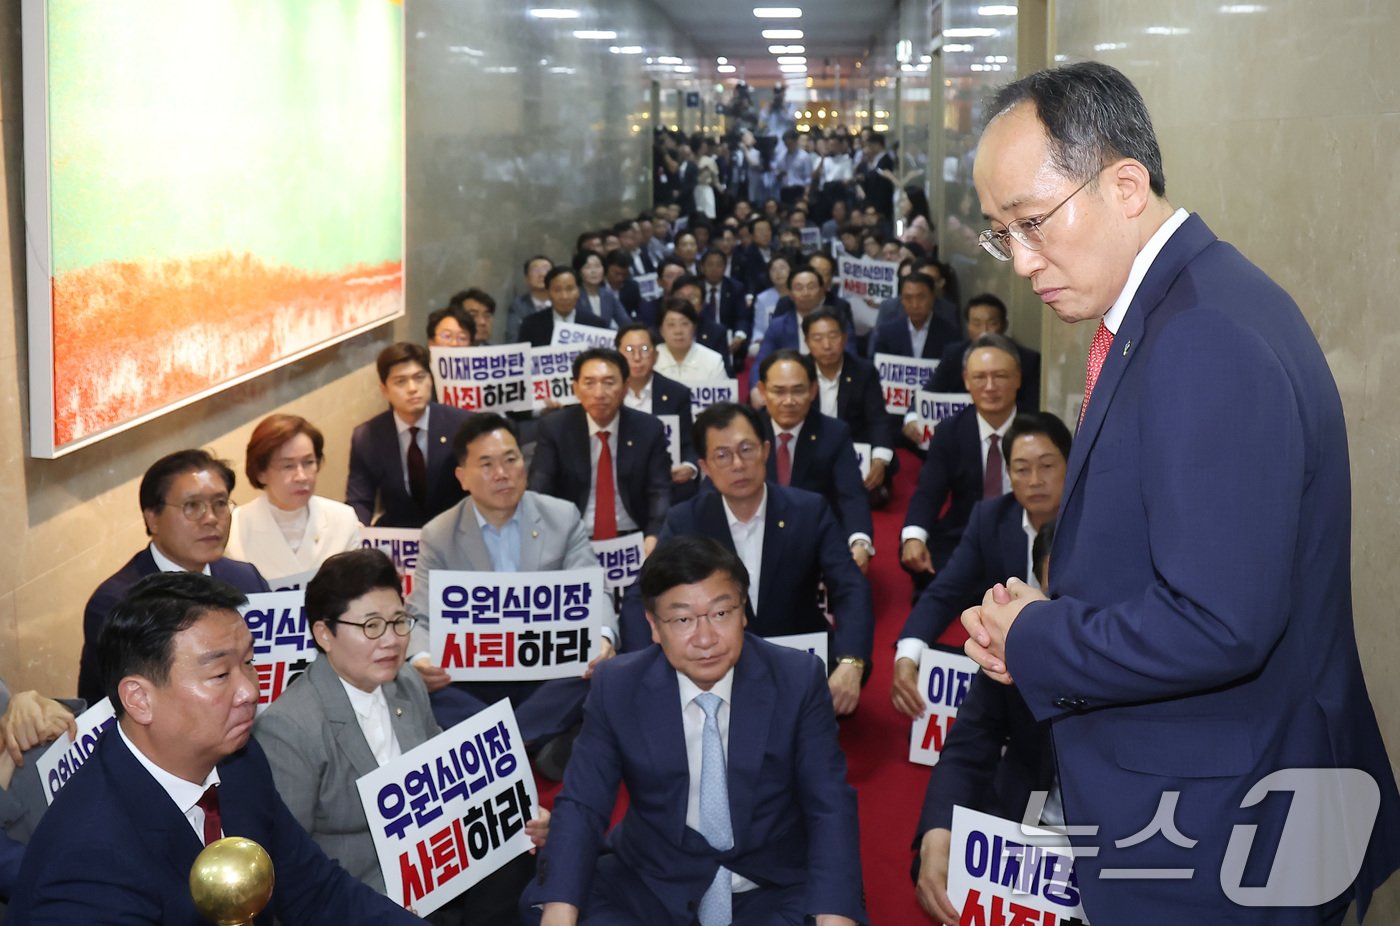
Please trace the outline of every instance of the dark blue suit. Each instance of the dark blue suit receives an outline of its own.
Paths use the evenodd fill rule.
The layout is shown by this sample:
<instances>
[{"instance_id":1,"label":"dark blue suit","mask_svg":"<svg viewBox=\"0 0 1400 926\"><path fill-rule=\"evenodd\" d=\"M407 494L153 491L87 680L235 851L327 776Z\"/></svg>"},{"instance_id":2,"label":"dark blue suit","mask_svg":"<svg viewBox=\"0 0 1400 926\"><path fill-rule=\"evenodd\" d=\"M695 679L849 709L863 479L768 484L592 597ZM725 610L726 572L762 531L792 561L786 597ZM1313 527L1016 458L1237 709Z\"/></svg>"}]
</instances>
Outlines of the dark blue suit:
<instances>
[{"instance_id":1,"label":"dark blue suit","mask_svg":"<svg viewBox=\"0 0 1400 926\"><path fill-rule=\"evenodd\" d=\"M927 544L935 570L942 569L957 546L975 503L982 499L984 477L976 408L969 406L936 427L920 472L918 485L906 509L905 526L916 526L928 531ZM946 512L940 517L944 502L952 496Z\"/></svg>"},{"instance_id":2,"label":"dark blue suit","mask_svg":"<svg viewBox=\"0 0 1400 926\"><path fill-rule=\"evenodd\" d=\"M382 512L374 525L384 527L421 528L426 522L459 502L466 495L455 475L456 461L451 447L455 433L472 413L455 407L434 402L429 409L426 465L427 477L427 506L421 510L406 487L404 465L393 410L388 410L357 426L352 435L345 502L354 508L361 524L371 525L377 501Z\"/></svg>"},{"instance_id":3,"label":"dark blue suit","mask_svg":"<svg viewBox=\"0 0 1400 926\"><path fill-rule=\"evenodd\" d=\"M692 439L693 419L690 390L685 385L662 375L653 373L651 383L652 415L676 415L679 420L679 449L682 462L695 463L697 458Z\"/></svg>"},{"instance_id":4,"label":"dark blue suit","mask_svg":"<svg viewBox=\"0 0 1400 926\"><path fill-rule=\"evenodd\" d=\"M980 603L987 590L1011 577L1027 580L1030 543L1022 525L1024 510L1011 492L997 498L976 503L960 540L950 558L923 590L907 618L898 638L917 638L930 645L969 607Z\"/></svg>"},{"instance_id":5,"label":"dark blue suit","mask_svg":"<svg viewBox=\"0 0 1400 926\"><path fill-rule=\"evenodd\" d=\"M654 535L660 530L670 504L670 460L664 429L655 418L623 406L614 424L616 431L616 490L628 515L648 535ZM554 411L540 420L535 454L530 466L529 487L535 491L573 502L584 514L594 482L587 415L581 405L573 405ZM593 525L585 524L585 528L591 535Z\"/></svg>"},{"instance_id":6,"label":"dark blue suit","mask_svg":"<svg viewBox=\"0 0 1400 926\"><path fill-rule=\"evenodd\" d=\"M900 430L900 418L887 412L878 372L871 362L848 354L843 360L837 393L837 417L848 425L854 442L871 443L872 447L893 449L897 446ZM891 469L897 465L897 457L890 462Z\"/></svg>"},{"instance_id":7,"label":"dark blue suit","mask_svg":"<svg viewBox=\"0 0 1400 926\"><path fill-rule=\"evenodd\" d=\"M940 358L940 365L922 387L925 390L948 393L959 393L967 391L962 377L963 359L971 341L964 338L947 346ZM1040 410L1041 353L1016 343L1020 361L1021 385L1017 395L1017 409L1026 412L1036 412Z\"/></svg>"},{"instance_id":8,"label":"dark blue suit","mask_svg":"<svg viewBox=\"0 0 1400 926\"><path fill-rule=\"evenodd\" d=\"M799 345L803 339L800 319L795 311L790 311L780 315L774 314L765 333L754 363L755 370L769 354L778 349L800 350ZM855 356L856 350L854 334L850 323L843 321L843 327L847 338L845 350L848 355Z\"/></svg>"},{"instance_id":9,"label":"dark blue suit","mask_svg":"<svg viewBox=\"0 0 1400 926\"><path fill-rule=\"evenodd\" d=\"M550 346L553 337L554 323L559 314L551 308L533 313L521 322L517 339L529 343L533 346ZM573 323L577 324L605 329L609 328L608 323L602 318L590 311L587 307L586 297L580 292L579 303L575 308Z\"/></svg>"},{"instance_id":10,"label":"dark blue suit","mask_svg":"<svg viewBox=\"0 0 1400 926\"><path fill-rule=\"evenodd\" d=\"M563 901L583 908L582 923L686 926L694 921L698 903L720 865L761 885L759 891L735 895L736 924L801 923L803 914L834 913L864 922L855 792L849 785L824 672L810 655L769 644L749 634L735 668L728 737L728 791L735 846L719 852L685 824L689 778L677 674L657 645L604 663L595 672L582 726L552 818L548 844L541 852L536 881L526 891L521 905ZM630 802L626 816L606 837L607 853L599 856L620 783L626 786Z\"/></svg>"},{"instance_id":11,"label":"dark blue suit","mask_svg":"<svg viewBox=\"0 0 1400 926\"><path fill-rule=\"evenodd\" d=\"M159 571L148 545L137 553L119 570L100 585L88 600L83 617L84 640L80 656L77 696L92 705L107 696L97 661L97 643L102 629L116 604L143 578ZM210 575L247 594L271 591L269 586L253 564L228 558L222 558L210 564Z\"/></svg>"},{"instance_id":12,"label":"dark blue suit","mask_svg":"<svg viewBox=\"0 0 1400 926\"><path fill-rule=\"evenodd\" d=\"M870 354L882 353L908 357L915 357L907 316L903 316L878 325L875 330ZM929 328L919 358L933 360L941 358L946 347L959 339L959 329L936 315L931 315L929 322Z\"/></svg>"},{"instance_id":13,"label":"dark blue suit","mask_svg":"<svg viewBox=\"0 0 1400 926\"><path fill-rule=\"evenodd\" d=\"M188 886L189 869L203 846L186 818L113 730L102 737L91 758L64 787L36 830L22 866L19 885L9 909L9 922L29 924L142 923L190 926L207 922L196 913ZM288 811L278 795L262 748L253 741L219 764L221 823L226 836L244 836L257 842L269 853L277 872L270 910L283 922L344 926L351 923L418 923L422 921L355 879L324 855ZM265 912L256 922L272 922Z\"/></svg>"},{"instance_id":14,"label":"dark blue suit","mask_svg":"<svg viewBox=\"0 0 1400 926\"><path fill-rule=\"evenodd\" d=\"M803 423L792 450L791 486L816 492L827 500L847 536L860 532L873 539L873 523L868 494L861 479L850 430L844 422L821 414L814 403ZM768 458L767 473L770 482L778 482L777 457L779 444L771 419L766 410L760 413L765 427L764 439L773 442Z\"/></svg>"},{"instance_id":15,"label":"dark blue suit","mask_svg":"<svg viewBox=\"0 0 1400 926\"><path fill-rule=\"evenodd\" d=\"M1241 811L1246 791L1270 773L1289 768L1356 768L1368 773L1378 785L1380 808L1355 885L1362 914L1374 888L1400 865L1400 799L1362 676L1352 620L1350 471L1342 405L1323 353L1293 300L1193 215L1172 235L1147 272L1112 343L1069 460L1050 579L1055 601L1031 603L1020 614L1007 640L1007 665L1033 714L1052 721L1066 816L1070 824L1097 824L1098 857L1079 861L1086 913L1098 923L1316 923L1316 910L1241 908L1222 895L1220 871L1232 827L1259 824L1243 883L1265 884L1289 799L1269 799ZM1126 849L1115 846L1151 822L1164 789L1180 791L1174 819L1182 834L1201 841L1189 852L1158 836ZM1100 868L1196 868L1189 891L1179 882L1101 880ZM1320 858L1336 850L1311 845Z\"/></svg>"},{"instance_id":16,"label":"dark blue suit","mask_svg":"<svg viewBox=\"0 0 1400 926\"><path fill-rule=\"evenodd\" d=\"M829 649L832 664L841 656L855 656L869 661L873 640L873 609L869 584L852 559L844 534L824 500L809 491L782 487L769 482L759 588L750 590L748 630L763 637L827 631L831 629L817 601L817 584L826 582L829 607L837 622ZM659 540L675 536L706 536L719 541L731 550L735 550L722 497L711 488L695 498L671 508ZM620 619L623 650L641 649L652 642L637 584L624 597Z\"/></svg>"},{"instance_id":17,"label":"dark blue suit","mask_svg":"<svg viewBox=\"0 0 1400 926\"><path fill-rule=\"evenodd\" d=\"M724 276L719 285L719 301L717 317L712 311L709 299L710 283L702 278L702 294L701 317L707 321L713 322L730 332L744 332L746 336L751 336L753 327L753 312L747 301L745 288L742 284Z\"/></svg>"}]
</instances>

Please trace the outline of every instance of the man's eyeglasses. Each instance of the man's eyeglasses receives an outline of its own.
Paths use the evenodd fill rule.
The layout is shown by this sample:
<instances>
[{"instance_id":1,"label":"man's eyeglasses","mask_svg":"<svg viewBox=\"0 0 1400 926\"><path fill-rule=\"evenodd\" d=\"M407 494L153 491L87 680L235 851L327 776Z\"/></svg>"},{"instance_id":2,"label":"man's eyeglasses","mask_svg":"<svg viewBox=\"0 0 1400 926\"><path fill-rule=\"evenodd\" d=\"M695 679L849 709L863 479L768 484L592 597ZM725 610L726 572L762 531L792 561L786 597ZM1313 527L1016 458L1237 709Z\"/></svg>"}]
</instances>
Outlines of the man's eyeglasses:
<instances>
[{"instance_id":1,"label":"man's eyeglasses","mask_svg":"<svg viewBox=\"0 0 1400 926\"><path fill-rule=\"evenodd\" d=\"M739 444L737 448L721 447L713 449L710 453L710 457L715 464L721 466L727 465L737 458L745 462L751 462L758 457L761 451L761 445L745 441Z\"/></svg>"},{"instance_id":2,"label":"man's eyeglasses","mask_svg":"<svg viewBox=\"0 0 1400 926\"><path fill-rule=\"evenodd\" d=\"M632 354L645 355L649 354L653 351L653 347L647 343L640 345L628 345L622 348L622 352L626 354Z\"/></svg>"},{"instance_id":3,"label":"man's eyeglasses","mask_svg":"<svg viewBox=\"0 0 1400 926\"><path fill-rule=\"evenodd\" d=\"M411 633L416 623L416 618L403 614L392 621L388 621L381 617L373 617L364 622L353 622L341 619L338 623L360 628L367 639L373 640L382 637L391 625L395 634L401 637L406 637Z\"/></svg>"},{"instance_id":4,"label":"man's eyeglasses","mask_svg":"<svg viewBox=\"0 0 1400 926\"><path fill-rule=\"evenodd\" d=\"M237 504L225 496L211 500L203 499L191 499L182 503L162 502L161 507L177 507L188 521L195 522L202 520L212 510L216 517L222 518L228 515Z\"/></svg>"},{"instance_id":5,"label":"man's eyeglasses","mask_svg":"<svg viewBox=\"0 0 1400 926\"><path fill-rule=\"evenodd\" d=\"M1101 168L1051 210L1043 215L1022 218L1010 222L1004 230L987 229L980 233L977 241L987 252L1000 261L1009 261L1014 259L1009 239L1014 239L1029 250L1039 251L1046 245L1046 239L1041 226L1099 175Z\"/></svg>"}]
</instances>

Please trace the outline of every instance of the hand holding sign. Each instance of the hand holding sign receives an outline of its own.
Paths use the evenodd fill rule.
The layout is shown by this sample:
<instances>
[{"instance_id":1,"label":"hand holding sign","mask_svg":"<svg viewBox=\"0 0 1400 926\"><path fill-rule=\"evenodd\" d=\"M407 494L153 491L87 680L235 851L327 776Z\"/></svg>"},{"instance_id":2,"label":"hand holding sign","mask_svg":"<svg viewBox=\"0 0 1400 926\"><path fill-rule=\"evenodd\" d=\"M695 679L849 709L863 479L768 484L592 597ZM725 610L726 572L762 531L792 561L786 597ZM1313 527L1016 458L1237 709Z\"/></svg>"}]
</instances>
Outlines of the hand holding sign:
<instances>
[{"instance_id":1,"label":"hand holding sign","mask_svg":"<svg viewBox=\"0 0 1400 926\"><path fill-rule=\"evenodd\" d=\"M947 893L949 858L952 834L950 829L936 828L926 832L920 844L920 864L916 888L916 893L921 906L935 922L948 926L959 926L959 913L949 899Z\"/></svg>"},{"instance_id":2,"label":"hand holding sign","mask_svg":"<svg viewBox=\"0 0 1400 926\"><path fill-rule=\"evenodd\" d=\"M34 690L14 694L4 715L0 720L0 740L17 767L23 767L23 753L34 746L51 743L66 731L71 741L77 738L78 728L75 716L61 703L38 695Z\"/></svg>"}]
</instances>

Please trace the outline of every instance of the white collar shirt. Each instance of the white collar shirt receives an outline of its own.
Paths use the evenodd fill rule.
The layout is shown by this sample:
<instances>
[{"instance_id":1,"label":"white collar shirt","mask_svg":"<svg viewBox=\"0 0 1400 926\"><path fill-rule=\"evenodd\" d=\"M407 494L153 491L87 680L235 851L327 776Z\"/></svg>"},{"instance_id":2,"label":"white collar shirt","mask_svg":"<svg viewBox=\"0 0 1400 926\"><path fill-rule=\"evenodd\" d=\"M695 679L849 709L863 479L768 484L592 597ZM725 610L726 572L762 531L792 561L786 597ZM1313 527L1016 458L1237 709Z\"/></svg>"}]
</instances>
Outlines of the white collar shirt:
<instances>
[{"instance_id":1,"label":"white collar shirt","mask_svg":"<svg viewBox=\"0 0 1400 926\"><path fill-rule=\"evenodd\" d=\"M1189 219L1189 213L1184 209L1179 208L1158 228L1135 258L1123 290L1103 318L1103 323L1111 333L1116 334L1146 274L1168 240Z\"/></svg>"},{"instance_id":2,"label":"white collar shirt","mask_svg":"<svg viewBox=\"0 0 1400 926\"><path fill-rule=\"evenodd\" d=\"M381 685L372 692L365 692L341 678L341 681L356 717L357 722L378 765L382 766L401 755L401 749L394 732L388 702ZM393 633L390 627L385 633Z\"/></svg>"},{"instance_id":3,"label":"white collar shirt","mask_svg":"<svg viewBox=\"0 0 1400 926\"><path fill-rule=\"evenodd\" d=\"M183 572L188 571L164 555L153 541L147 546L159 571L164 573ZM207 576L212 575L209 564L206 564L200 572Z\"/></svg>"},{"instance_id":4,"label":"white collar shirt","mask_svg":"<svg viewBox=\"0 0 1400 926\"><path fill-rule=\"evenodd\" d=\"M739 519L729 504L728 500L722 498L727 522L737 555L749 573L749 597L756 614L762 603L759 596L761 585L762 559L766 519L767 487L765 483L762 492L762 497L752 517L746 521Z\"/></svg>"},{"instance_id":5,"label":"white collar shirt","mask_svg":"<svg viewBox=\"0 0 1400 926\"><path fill-rule=\"evenodd\" d=\"M128 737L120 722L117 722L117 731L126 746L141 765L170 798L190 824L200 844L204 844L205 811L197 804L207 789L220 784L217 766L212 769L201 784L190 782L167 771L150 760Z\"/></svg>"}]
</instances>

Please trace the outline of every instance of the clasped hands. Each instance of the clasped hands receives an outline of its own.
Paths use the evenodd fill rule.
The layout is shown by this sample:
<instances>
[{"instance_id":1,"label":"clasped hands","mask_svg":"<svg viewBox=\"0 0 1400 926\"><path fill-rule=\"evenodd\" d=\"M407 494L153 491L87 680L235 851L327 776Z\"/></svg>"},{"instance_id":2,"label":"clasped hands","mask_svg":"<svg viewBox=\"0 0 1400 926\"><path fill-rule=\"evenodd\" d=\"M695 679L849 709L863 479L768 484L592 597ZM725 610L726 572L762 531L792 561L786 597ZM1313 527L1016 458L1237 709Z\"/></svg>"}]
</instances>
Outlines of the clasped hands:
<instances>
[{"instance_id":1,"label":"clasped hands","mask_svg":"<svg viewBox=\"0 0 1400 926\"><path fill-rule=\"evenodd\" d=\"M1048 600L1042 593L1016 578L1010 578L1005 585L999 583L988 590L981 605L964 610L960 620L970 636L964 647L966 655L972 659L993 679L1003 684L1012 684L1013 680L1006 665L1005 644L1011 627L1026 605L1033 601Z\"/></svg>"}]
</instances>

